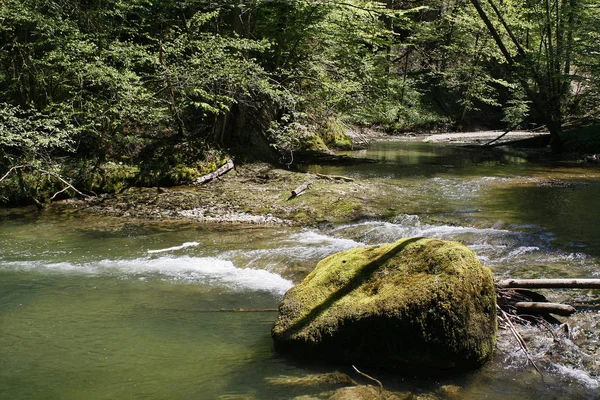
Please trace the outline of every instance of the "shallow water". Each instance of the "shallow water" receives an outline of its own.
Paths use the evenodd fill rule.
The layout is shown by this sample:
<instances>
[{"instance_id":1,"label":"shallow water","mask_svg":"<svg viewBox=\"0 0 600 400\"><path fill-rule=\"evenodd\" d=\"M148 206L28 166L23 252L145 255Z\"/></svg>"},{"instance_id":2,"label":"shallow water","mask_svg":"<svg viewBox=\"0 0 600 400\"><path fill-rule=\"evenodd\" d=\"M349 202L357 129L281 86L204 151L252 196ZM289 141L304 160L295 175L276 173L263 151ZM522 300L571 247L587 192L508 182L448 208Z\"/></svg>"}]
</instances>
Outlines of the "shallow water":
<instances>
[{"instance_id":1,"label":"shallow water","mask_svg":"<svg viewBox=\"0 0 600 400\"><path fill-rule=\"evenodd\" d=\"M460 241L470 246L498 277L598 277L600 257L600 170L528 162L519 155L501 152L480 153L446 145L382 142L357 155L380 159L382 163L340 167L310 166L311 171L385 181L396 194L389 203L401 204L405 212L388 221L367 221L315 230L291 228L238 227L181 223L133 223L117 219L29 212L0 215L0 399L113 399L117 398L282 399L317 395L336 388L334 384L299 384L290 378L339 370L361 380L349 367L298 363L275 354L269 334L280 297L324 256L349 248L392 241L408 236L425 236ZM531 366L505 333L500 335L496 360L477 372L448 378L417 379L364 371L382 380L387 389L446 398L444 385L458 386L460 399L597 399L600 383L598 291L556 292L553 298L580 302L588 310L569 319L573 337L552 341L551 336L527 327L525 331L543 378Z\"/></svg>"}]
</instances>

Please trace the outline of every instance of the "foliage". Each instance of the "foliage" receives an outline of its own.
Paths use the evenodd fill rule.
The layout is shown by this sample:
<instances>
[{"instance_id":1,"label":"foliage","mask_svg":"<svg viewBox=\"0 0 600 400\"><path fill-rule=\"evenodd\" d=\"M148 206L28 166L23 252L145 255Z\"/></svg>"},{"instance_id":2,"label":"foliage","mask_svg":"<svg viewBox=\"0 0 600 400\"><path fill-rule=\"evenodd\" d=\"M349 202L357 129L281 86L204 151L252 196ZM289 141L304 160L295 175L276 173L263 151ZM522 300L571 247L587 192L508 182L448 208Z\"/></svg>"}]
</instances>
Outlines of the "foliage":
<instances>
[{"instance_id":1,"label":"foliage","mask_svg":"<svg viewBox=\"0 0 600 400\"><path fill-rule=\"evenodd\" d=\"M290 162L296 149L326 150L329 145L349 146L342 132L346 124L377 125L391 133L418 130L512 127L524 121L545 124L559 135L562 124L576 117L598 117L600 98L600 14L594 0L467 1L459 0L378 1L352 0L343 2L312 0L178 0L106 0L102 2L67 0L3 0L0 4L0 174L14 166L29 165L39 169L57 171L86 190L113 191L125 185L177 184L192 179L218 163L207 156L213 148L221 154L234 153L240 157ZM97 184L99 175L116 173L122 183ZM123 176L109 167L122 165L133 168Z\"/></svg>"}]
</instances>

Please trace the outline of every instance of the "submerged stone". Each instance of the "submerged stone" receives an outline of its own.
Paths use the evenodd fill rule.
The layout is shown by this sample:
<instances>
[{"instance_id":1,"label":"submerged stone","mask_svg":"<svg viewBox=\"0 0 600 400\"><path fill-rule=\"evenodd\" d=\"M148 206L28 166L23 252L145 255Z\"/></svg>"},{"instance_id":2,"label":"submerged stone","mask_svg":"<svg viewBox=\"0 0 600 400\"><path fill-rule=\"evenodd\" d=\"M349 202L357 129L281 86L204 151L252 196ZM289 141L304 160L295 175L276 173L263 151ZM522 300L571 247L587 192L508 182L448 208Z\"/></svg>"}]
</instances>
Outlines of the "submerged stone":
<instances>
[{"instance_id":1,"label":"submerged stone","mask_svg":"<svg viewBox=\"0 0 600 400\"><path fill-rule=\"evenodd\" d=\"M276 350L305 358L322 359L390 369L403 369L411 372L451 372L479 367L492 357L496 336L496 300L493 276L490 270L482 266L473 252L462 244L434 239L412 238L385 245L354 249L335 254L321 261L305 280L288 291L279 306L279 315L272 332Z\"/></svg>"}]
</instances>

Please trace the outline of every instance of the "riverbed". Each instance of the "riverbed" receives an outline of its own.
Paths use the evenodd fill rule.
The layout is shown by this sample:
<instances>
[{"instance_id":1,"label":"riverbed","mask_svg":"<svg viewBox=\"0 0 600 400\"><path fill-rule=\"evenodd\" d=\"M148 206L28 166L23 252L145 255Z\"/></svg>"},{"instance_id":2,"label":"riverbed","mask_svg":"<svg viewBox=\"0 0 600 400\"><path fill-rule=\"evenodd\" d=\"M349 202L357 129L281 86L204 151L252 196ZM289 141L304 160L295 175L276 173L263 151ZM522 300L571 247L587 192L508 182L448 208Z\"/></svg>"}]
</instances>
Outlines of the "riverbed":
<instances>
[{"instance_id":1,"label":"riverbed","mask_svg":"<svg viewBox=\"0 0 600 400\"><path fill-rule=\"evenodd\" d=\"M362 383L370 383L348 366L296 362L274 353L270 333L280 298L296 282L303 278L322 257L350 248L394 241L405 236L422 236L461 241L471 247L498 278L600 277L600 170L579 165L564 166L505 149L485 150L437 143L382 141L347 155L379 161L341 166L305 165L306 172L350 177L385 190L385 217L366 216L350 222L338 220L308 227L283 224L255 225L197 223L192 220L144 220L85 213L28 211L2 212L0 223L0 399L112 399L119 398L176 399L265 399L326 398L341 385L332 380L304 378L337 370ZM362 371L380 379L388 391L438 398L485 399L598 399L600 390L599 291L560 291L546 294L554 300L575 302L581 311L568 319L570 335L554 326L554 336L543 329L522 327L541 374L535 370L507 333L500 332L496 359L477 372L451 377L402 377L371 370Z\"/></svg>"}]
</instances>

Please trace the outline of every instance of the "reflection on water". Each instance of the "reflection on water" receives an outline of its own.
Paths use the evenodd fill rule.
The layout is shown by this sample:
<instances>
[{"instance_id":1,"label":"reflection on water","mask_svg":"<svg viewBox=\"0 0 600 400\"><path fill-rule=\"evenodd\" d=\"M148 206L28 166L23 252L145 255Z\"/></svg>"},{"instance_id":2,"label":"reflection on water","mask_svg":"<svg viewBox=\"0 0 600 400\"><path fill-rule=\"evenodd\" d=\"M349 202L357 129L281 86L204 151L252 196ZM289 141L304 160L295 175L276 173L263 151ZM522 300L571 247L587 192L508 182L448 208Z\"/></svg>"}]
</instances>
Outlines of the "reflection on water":
<instances>
[{"instance_id":1,"label":"reflection on water","mask_svg":"<svg viewBox=\"0 0 600 400\"><path fill-rule=\"evenodd\" d=\"M165 223L132 223L124 220L32 212L0 217L0 399L91 399L138 398L261 399L326 398L334 384L286 385L293 378L337 369L360 380L350 367L300 364L276 355L271 347L270 330L276 316L274 310L284 292L312 269L317 261L333 253L359 246L389 242L408 236L422 236L461 241L474 249L483 263L490 266L497 277L598 277L600 256L600 213L596 200L600 195L600 174L597 169L561 168L539 163L527 163L517 154L486 152L430 144L388 142L359 153L364 157L382 159L382 163L339 167L311 166L312 171L379 180L394 187L399 195L388 200L405 211L390 221L367 221L314 230ZM443 387L458 387L460 399L598 398L600 366L598 361L600 322L598 311L587 311L569 318L573 338L553 341L551 336L531 329L525 334L544 373L543 378L527 364L527 358L501 333L496 360L475 373L442 379L424 380L366 371L383 381L387 389L401 392L430 393L437 399L449 396ZM592 310L597 310L599 291L580 293L558 291L552 294L559 301L577 301Z\"/></svg>"}]
</instances>

